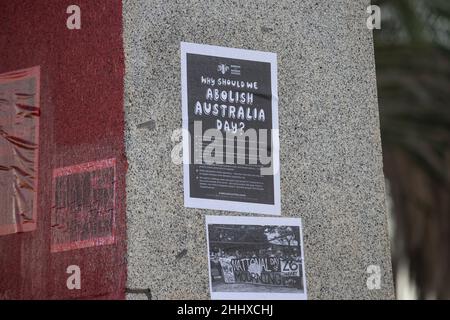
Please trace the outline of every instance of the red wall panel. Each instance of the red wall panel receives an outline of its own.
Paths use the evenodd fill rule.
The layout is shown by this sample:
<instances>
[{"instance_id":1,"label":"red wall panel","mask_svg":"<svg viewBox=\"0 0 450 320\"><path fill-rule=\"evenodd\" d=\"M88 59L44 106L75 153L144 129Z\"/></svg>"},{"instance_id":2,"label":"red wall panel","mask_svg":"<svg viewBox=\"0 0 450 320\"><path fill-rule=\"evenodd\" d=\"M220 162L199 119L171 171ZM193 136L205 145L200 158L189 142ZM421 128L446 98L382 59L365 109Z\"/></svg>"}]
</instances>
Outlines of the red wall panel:
<instances>
[{"instance_id":1,"label":"red wall panel","mask_svg":"<svg viewBox=\"0 0 450 320\"><path fill-rule=\"evenodd\" d=\"M28 0L0 1L0 73L40 66L40 94L39 155L37 199L37 230L0 236L0 298L9 299L124 298L126 277L125 176L127 165L124 149L123 85L124 65L122 30L122 7L120 0L48 0L44 1ZM81 30L69 30L66 26L67 17L66 8L72 4L78 5L81 10ZM81 290L69 290L65 284L69 275L65 272L69 265L79 265L81 272ZM53 241L80 243L85 245L68 246L66 250L51 250ZM94 239L109 239L111 218L115 219L113 241L98 241ZM61 173L68 168L76 168L61 178ZM99 170L104 170L97 173L88 168L92 165ZM95 167L106 163L107 167Z\"/></svg>"}]
</instances>

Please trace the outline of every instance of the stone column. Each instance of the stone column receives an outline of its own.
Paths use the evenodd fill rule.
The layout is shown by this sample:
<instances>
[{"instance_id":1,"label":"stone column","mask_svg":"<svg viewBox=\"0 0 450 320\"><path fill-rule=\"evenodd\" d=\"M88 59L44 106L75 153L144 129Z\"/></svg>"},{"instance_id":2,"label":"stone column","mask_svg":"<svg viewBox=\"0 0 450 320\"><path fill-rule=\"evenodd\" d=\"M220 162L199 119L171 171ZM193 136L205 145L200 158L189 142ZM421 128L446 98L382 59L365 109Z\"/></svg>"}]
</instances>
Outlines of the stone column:
<instances>
[{"instance_id":1,"label":"stone column","mask_svg":"<svg viewBox=\"0 0 450 320\"><path fill-rule=\"evenodd\" d=\"M307 288L309 299L389 299L394 298L386 212L372 32L366 26L368 0L361 1L347 0L327 1L307 0L299 1L287 0L275 1L123 0L126 70L125 89L126 147L129 166L127 181L128 262L128 289L150 289L152 299L209 299L208 269L204 215L237 215L229 212L185 208L183 201L183 169L171 161L171 151L177 143L171 140L172 132L182 127L180 64L180 41L273 52L278 54L278 67L281 186L282 217L301 217L303 221ZM367 269L372 264L381 269L381 288L370 290L367 285ZM147 298L144 294L128 293L130 299Z\"/></svg>"}]
</instances>

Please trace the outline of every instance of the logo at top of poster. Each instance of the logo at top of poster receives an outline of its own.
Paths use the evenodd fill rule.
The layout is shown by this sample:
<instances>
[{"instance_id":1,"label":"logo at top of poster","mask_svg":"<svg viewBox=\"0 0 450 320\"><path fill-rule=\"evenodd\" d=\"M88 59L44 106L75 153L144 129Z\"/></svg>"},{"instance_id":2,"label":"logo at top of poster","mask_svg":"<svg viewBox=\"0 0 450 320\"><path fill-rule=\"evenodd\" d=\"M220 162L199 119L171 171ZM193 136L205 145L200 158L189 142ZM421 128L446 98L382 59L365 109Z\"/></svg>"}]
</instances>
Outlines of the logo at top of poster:
<instances>
[{"instance_id":1,"label":"logo at top of poster","mask_svg":"<svg viewBox=\"0 0 450 320\"><path fill-rule=\"evenodd\" d=\"M241 73L240 68L242 68L238 65L229 65L222 63L217 66L217 71L222 74L224 75L228 73L228 72L232 75L238 75L238 77Z\"/></svg>"}]
</instances>

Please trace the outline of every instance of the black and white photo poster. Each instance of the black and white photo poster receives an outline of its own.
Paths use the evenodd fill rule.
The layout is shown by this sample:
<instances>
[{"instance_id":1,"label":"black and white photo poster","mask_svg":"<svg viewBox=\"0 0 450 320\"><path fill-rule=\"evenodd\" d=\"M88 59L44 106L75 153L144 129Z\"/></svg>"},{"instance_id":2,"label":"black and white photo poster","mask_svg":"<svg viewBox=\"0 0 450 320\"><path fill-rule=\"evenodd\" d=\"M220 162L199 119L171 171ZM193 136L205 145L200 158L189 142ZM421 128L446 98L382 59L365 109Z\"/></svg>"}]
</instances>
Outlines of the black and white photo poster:
<instances>
[{"instance_id":1,"label":"black and white photo poster","mask_svg":"<svg viewBox=\"0 0 450 320\"><path fill-rule=\"evenodd\" d=\"M183 131L184 194L186 207L280 215L280 190L279 157L277 74L277 56L273 53L187 43L181 43Z\"/></svg>"},{"instance_id":2,"label":"black and white photo poster","mask_svg":"<svg viewBox=\"0 0 450 320\"><path fill-rule=\"evenodd\" d=\"M257 300L264 299L303 300L307 299L303 249L301 220L296 218L271 218L220 216L206 216L206 228L208 252L210 291L211 299L222 299Z\"/></svg>"}]
</instances>

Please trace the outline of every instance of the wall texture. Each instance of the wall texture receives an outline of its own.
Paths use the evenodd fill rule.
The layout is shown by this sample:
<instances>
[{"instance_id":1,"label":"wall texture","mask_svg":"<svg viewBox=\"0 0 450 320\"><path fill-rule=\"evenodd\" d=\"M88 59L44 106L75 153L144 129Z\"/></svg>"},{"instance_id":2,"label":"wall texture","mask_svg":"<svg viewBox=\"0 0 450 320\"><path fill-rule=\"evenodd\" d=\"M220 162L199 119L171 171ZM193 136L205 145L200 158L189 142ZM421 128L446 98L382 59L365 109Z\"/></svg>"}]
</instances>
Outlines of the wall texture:
<instances>
[{"instance_id":1,"label":"wall texture","mask_svg":"<svg viewBox=\"0 0 450 320\"><path fill-rule=\"evenodd\" d=\"M153 299L204 299L209 298L207 254L203 218L207 214L237 215L218 211L187 209L183 206L182 166L173 164L169 155L175 144L171 139L173 130L181 128L180 41L200 43L273 52L278 53L279 109L282 216L303 218L307 284L309 299L381 299L394 298L387 227L372 34L366 27L368 1L339 0L331 2L311 0L255 1L189 1L123 0L123 8L126 73L125 78L126 150L129 163L127 182L128 268L128 287L134 289L149 289ZM381 290L368 290L366 283L368 275L365 271L369 265L379 265L382 272ZM153 119L157 127L139 126ZM147 298L142 294L130 294L129 299Z\"/></svg>"}]
</instances>

